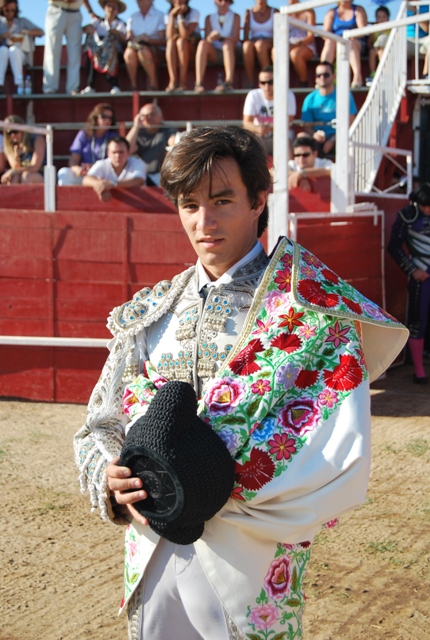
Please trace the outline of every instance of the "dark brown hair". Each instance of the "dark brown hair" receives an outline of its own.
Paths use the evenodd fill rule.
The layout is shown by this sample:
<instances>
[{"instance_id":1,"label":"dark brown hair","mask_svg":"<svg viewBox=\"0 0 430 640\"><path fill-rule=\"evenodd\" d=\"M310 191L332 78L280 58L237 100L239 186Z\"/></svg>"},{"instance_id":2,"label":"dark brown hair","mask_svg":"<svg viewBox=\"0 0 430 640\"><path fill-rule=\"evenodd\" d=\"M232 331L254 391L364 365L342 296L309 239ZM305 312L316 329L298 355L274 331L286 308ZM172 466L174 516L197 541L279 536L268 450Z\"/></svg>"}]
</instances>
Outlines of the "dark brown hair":
<instances>
[{"instance_id":1,"label":"dark brown hair","mask_svg":"<svg viewBox=\"0 0 430 640\"><path fill-rule=\"evenodd\" d=\"M243 183L246 188L251 207L256 207L258 194L263 191L268 191L271 184L271 178L268 166L268 157L260 141L253 133L235 126L216 127L212 126L204 126L193 130L185 134L181 139L167 154L161 169L161 185L165 192L167 197L177 207L179 197L188 195L193 192L207 175L211 176L214 167L219 160L226 158L232 158L237 162ZM268 207L267 202L259 217L258 228L259 238L266 228L268 221Z\"/></svg>"},{"instance_id":2,"label":"dark brown hair","mask_svg":"<svg viewBox=\"0 0 430 640\"><path fill-rule=\"evenodd\" d=\"M89 114L87 120L85 128L85 132L90 138L94 135L98 125L97 123L99 114L103 113L104 110L111 110L113 118L111 122L111 126L114 126L116 124L115 115L115 111L112 105L108 103L98 103L92 110Z\"/></svg>"}]
</instances>

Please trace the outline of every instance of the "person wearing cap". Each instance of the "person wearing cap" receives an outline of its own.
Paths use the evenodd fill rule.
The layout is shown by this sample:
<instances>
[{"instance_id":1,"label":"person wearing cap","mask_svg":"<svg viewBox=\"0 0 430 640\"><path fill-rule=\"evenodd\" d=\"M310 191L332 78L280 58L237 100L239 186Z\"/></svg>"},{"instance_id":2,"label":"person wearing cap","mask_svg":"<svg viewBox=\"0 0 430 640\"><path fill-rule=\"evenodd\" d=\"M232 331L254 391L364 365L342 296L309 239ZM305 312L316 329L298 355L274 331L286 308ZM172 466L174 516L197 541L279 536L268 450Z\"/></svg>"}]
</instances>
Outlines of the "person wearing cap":
<instances>
[{"instance_id":1,"label":"person wearing cap","mask_svg":"<svg viewBox=\"0 0 430 640\"><path fill-rule=\"evenodd\" d=\"M104 9L105 19L93 15L91 23L83 28L87 35L84 48L86 53L87 71L87 85L80 93L86 94L95 92L95 77L97 73L105 74L112 87L110 92L114 94L120 92L118 81L119 55L122 54L126 41L127 28L124 21L118 18L118 14L126 10L126 4L120 0L99 0L99 4Z\"/></svg>"},{"instance_id":2,"label":"person wearing cap","mask_svg":"<svg viewBox=\"0 0 430 640\"><path fill-rule=\"evenodd\" d=\"M287 238L280 238L269 257L259 240L268 223L268 194L271 184L267 155L255 134L238 127L199 127L185 134L167 155L161 170L161 185L174 206L197 257L197 263L174 277L137 292L132 300L114 309L107 323L115 339L109 344L110 356L89 401L87 422L75 436L75 452L82 492L88 490L93 510L126 527L125 591L120 610L129 609L129 640L207 640L303 638L302 614L305 606L303 582L315 535L327 524L331 528L341 514L365 500L370 464L370 382L381 374L405 344L408 332L402 325L340 278L311 253ZM216 495L224 506L201 522L206 492L199 496L202 482L209 487L213 467L205 464L206 439L197 433L210 427L220 439L228 452L234 463L234 483L229 495ZM176 382L191 385L198 399L188 419L177 393L166 392ZM137 474L119 461L128 444L137 445L141 471ZM172 444L176 432L191 424L197 428ZM164 520L141 513L142 509L164 510ZM192 454L184 464L185 439ZM146 423L151 433L135 434ZM200 428L193 420L194 411L200 417Z\"/></svg>"},{"instance_id":3,"label":"person wearing cap","mask_svg":"<svg viewBox=\"0 0 430 640\"><path fill-rule=\"evenodd\" d=\"M48 94L57 93L59 86L59 76L63 36L66 36L67 48L67 64L66 93L73 95L79 91L80 77L82 25L82 15L80 10L82 5L87 9L90 15L94 15L88 0L49 0L45 23L45 41L43 67L43 93Z\"/></svg>"}]
</instances>

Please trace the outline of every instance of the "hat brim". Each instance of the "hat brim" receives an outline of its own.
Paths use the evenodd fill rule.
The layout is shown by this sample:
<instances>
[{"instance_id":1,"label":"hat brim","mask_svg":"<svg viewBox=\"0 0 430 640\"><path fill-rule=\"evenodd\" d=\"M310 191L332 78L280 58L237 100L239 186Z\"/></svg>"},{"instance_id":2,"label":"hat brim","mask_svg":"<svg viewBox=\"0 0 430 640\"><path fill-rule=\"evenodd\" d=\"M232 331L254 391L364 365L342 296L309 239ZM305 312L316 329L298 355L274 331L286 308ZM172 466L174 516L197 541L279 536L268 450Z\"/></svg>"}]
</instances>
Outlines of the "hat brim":
<instances>
[{"instance_id":1,"label":"hat brim","mask_svg":"<svg viewBox=\"0 0 430 640\"><path fill-rule=\"evenodd\" d=\"M105 4L110 1L111 1L115 2L118 6L118 13L123 13L127 8L126 4L120 0L99 0L99 3L103 10L105 5Z\"/></svg>"}]
</instances>

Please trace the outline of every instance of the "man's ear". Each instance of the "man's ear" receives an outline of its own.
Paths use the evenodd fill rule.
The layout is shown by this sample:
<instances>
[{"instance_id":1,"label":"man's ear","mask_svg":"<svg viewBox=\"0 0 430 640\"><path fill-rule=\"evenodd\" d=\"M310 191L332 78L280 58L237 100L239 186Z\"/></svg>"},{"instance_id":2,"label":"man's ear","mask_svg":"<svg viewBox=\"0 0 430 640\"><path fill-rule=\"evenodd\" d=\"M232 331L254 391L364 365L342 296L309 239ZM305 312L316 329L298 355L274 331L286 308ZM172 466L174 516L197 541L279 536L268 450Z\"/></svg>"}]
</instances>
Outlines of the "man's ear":
<instances>
[{"instance_id":1,"label":"man's ear","mask_svg":"<svg viewBox=\"0 0 430 640\"><path fill-rule=\"evenodd\" d=\"M262 212L266 204L268 196L268 190L264 190L259 192L258 191L255 202L255 206L252 208L257 212L258 216L262 213Z\"/></svg>"}]
</instances>

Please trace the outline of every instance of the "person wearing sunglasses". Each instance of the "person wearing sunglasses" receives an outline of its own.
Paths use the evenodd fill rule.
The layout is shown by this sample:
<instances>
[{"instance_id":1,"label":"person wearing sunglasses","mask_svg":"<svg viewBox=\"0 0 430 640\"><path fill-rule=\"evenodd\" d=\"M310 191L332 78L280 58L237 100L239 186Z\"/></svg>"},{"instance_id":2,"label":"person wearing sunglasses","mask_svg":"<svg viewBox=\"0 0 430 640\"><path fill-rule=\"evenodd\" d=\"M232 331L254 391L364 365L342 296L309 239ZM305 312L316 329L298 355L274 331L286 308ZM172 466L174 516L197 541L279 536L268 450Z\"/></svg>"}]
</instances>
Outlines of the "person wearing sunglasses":
<instances>
[{"instance_id":1,"label":"person wearing sunglasses","mask_svg":"<svg viewBox=\"0 0 430 640\"><path fill-rule=\"evenodd\" d=\"M99 103L93 108L88 117L85 129L79 131L74 140L70 148L71 154L69 162L69 167L63 167L58 172L57 180L59 186L81 185L83 177L85 176L92 165L98 160L107 158L107 148L109 141L117 134L113 128L115 125L115 113L113 107L108 103Z\"/></svg>"},{"instance_id":2,"label":"person wearing sunglasses","mask_svg":"<svg viewBox=\"0 0 430 640\"><path fill-rule=\"evenodd\" d=\"M315 139L318 145L318 157L329 157L333 158L335 153L335 130L331 123L336 117L336 93L334 68L331 63L322 61L317 65L315 77L316 89L306 96L302 106L301 119L305 124L304 131L309 135ZM352 94L350 94L350 125L358 111Z\"/></svg>"},{"instance_id":3,"label":"person wearing sunglasses","mask_svg":"<svg viewBox=\"0 0 430 640\"><path fill-rule=\"evenodd\" d=\"M333 166L333 162L326 158L318 158L316 141L311 137L304 134L297 137L292 144L292 153L293 157L288 163L288 185L291 190L298 187L304 191L308 192L312 191L312 185L309 178L318 178L330 176L331 170Z\"/></svg>"},{"instance_id":4,"label":"person wearing sunglasses","mask_svg":"<svg viewBox=\"0 0 430 640\"><path fill-rule=\"evenodd\" d=\"M5 122L10 123L10 128L5 130L4 143L4 147L6 158L10 168L1 176L1 184L28 184L43 183L43 167L46 163L45 150L46 152L46 145L44 136L40 135L32 135L26 132L13 128L13 124L24 125L24 121L19 115L11 115L5 118Z\"/></svg>"},{"instance_id":5,"label":"person wearing sunglasses","mask_svg":"<svg viewBox=\"0 0 430 640\"><path fill-rule=\"evenodd\" d=\"M267 153L271 156L273 155L273 110L274 106L273 97L273 67L269 66L262 69L259 74L259 88L251 90L246 97L243 109L243 127L253 132L260 138ZM288 99L288 115L291 123L296 113L296 101L293 92L289 90Z\"/></svg>"}]
</instances>

